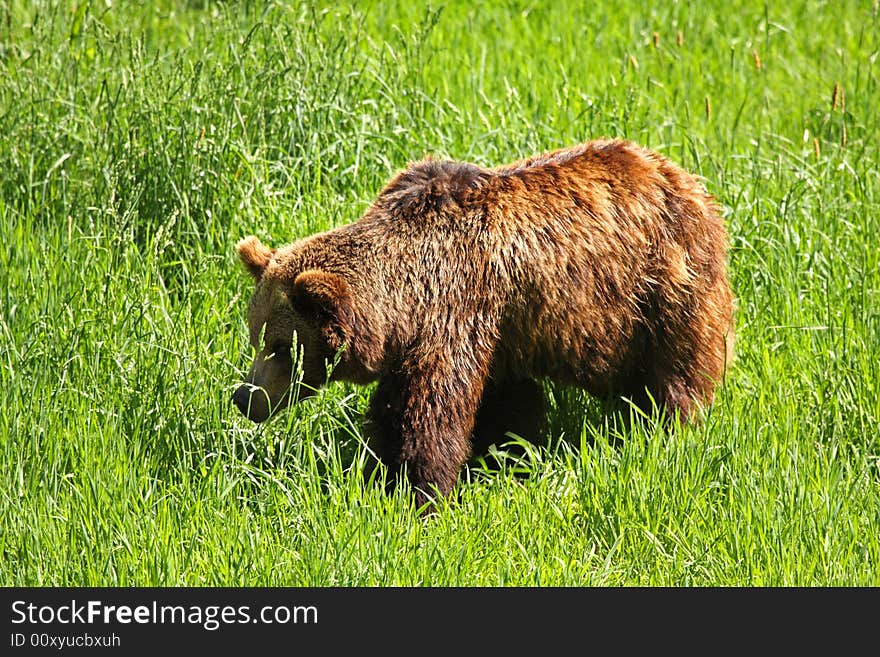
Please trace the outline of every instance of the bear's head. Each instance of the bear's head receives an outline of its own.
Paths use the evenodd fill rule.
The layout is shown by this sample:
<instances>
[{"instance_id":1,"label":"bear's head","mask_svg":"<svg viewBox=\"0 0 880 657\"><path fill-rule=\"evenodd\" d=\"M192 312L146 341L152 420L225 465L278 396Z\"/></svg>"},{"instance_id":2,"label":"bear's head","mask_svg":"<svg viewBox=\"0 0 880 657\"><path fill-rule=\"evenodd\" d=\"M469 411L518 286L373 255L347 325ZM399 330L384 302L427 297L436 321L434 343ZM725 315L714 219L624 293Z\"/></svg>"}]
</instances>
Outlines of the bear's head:
<instances>
[{"instance_id":1,"label":"bear's head","mask_svg":"<svg viewBox=\"0 0 880 657\"><path fill-rule=\"evenodd\" d=\"M353 301L349 285L340 275L316 269L295 270L287 253L284 258L252 236L239 241L237 250L244 267L256 281L256 287L248 307L249 338L256 354L245 381L233 394L233 402L246 417L255 422L263 422L292 403L312 395L327 381L330 364L341 359L347 360L346 352L353 324Z\"/></svg>"}]
</instances>

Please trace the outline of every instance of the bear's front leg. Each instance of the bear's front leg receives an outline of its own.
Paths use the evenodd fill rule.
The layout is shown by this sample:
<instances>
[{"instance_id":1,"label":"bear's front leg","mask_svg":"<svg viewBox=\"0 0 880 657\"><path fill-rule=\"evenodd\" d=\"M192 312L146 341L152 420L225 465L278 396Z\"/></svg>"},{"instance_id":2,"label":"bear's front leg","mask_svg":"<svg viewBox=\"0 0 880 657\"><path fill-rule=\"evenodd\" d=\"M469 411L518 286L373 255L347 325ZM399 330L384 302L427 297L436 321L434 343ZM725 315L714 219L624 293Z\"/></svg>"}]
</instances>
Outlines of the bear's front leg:
<instances>
[{"instance_id":1,"label":"bear's front leg","mask_svg":"<svg viewBox=\"0 0 880 657\"><path fill-rule=\"evenodd\" d=\"M411 355L380 381L371 403L372 446L394 478L404 470L412 486L416 503L419 508L436 495L447 496L453 489L461 467L468 458L471 432L488 370L488 356L478 360L471 354L457 358L448 353L432 352Z\"/></svg>"},{"instance_id":2,"label":"bear's front leg","mask_svg":"<svg viewBox=\"0 0 880 657\"><path fill-rule=\"evenodd\" d=\"M510 432L534 444L543 444L546 430L546 398L541 384L532 379L510 380L494 380L490 378L485 387L473 430L471 456L475 457L486 455L492 444L501 445L510 441L505 433ZM517 452L516 448L507 450Z\"/></svg>"}]
</instances>

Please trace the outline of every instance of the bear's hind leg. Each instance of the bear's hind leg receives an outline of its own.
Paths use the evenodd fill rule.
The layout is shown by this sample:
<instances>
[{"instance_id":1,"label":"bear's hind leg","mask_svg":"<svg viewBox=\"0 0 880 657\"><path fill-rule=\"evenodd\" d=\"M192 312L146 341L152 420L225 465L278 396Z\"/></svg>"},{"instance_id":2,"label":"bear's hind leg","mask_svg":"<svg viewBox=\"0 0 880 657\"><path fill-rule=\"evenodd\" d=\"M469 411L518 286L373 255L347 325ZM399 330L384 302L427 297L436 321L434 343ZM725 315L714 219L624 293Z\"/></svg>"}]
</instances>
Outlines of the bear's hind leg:
<instances>
[{"instance_id":1,"label":"bear's hind leg","mask_svg":"<svg viewBox=\"0 0 880 657\"><path fill-rule=\"evenodd\" d=\"M700 279L704 281L698 288L682 295L674 289L668 289L659 306L653 337L653 346L646 359L645 384L657 404L665 410L667 418L688 421L697 419L698 411L712 402L716 385L723 377L730 364L733 353L734 330L732 321L733 299L721 266L715 272L704 270ZM715 279L710 285L705 279Z\"/></svg>"},{"instance_id":2,"label":"bear's hind leg","mask_svg":"<svg viewBox=\"0 0 880 657\"><path fill-rule=\"evenodd\" d=\"M688 349L679 344L679 350L662 352L648 375L646 388L658 406L664 410L667 420L691 421L696 420L700 409L706 407L713 401L715 386L722 377L728 364L727 360L729 351L725 343L725 338L716 336L713 342L708 335L702 342L698 341L687 344ZM644 394L645 405L641 408L649 414L652 409L651 400Z\"/></svg>"},{"instance_id":3,"label":"bear's hind leg","mask_svg":"<svg viewBox=\"0 0 880 657\"><path fill-rule=\"evenodd\" d=\"M656 405L663 411L668 421L689 421L697 410L700 403L706 399L707 394L681 376L673 373L657 373L654 389L650 391ZM646 413L650 414L654 407L642 407ZM651 404L651 400L645 396L646 404ZM711 388L708 394L711 400Z\"/></svg>"}]
</instances>

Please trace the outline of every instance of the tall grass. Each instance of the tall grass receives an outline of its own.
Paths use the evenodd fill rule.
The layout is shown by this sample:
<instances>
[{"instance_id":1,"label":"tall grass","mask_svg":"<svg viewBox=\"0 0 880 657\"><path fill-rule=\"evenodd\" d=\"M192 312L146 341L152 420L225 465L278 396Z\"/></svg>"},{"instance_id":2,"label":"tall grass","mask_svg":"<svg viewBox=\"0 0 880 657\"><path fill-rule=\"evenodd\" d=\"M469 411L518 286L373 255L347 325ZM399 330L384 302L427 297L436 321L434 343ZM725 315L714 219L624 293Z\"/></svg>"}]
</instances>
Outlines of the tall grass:
<instances>
[{"instance_id":1,"label":"tall grass","mask_svg":"<svg viewBox=\"0 0 880 657\"><path fill-rule=\"evenodd\" d=\"M374 585L878 585L880 578L880 171L878 164L878 11L870 2L813 2L611 3L447 2L426 8L416 3L22 1L0 6L0 582L31 585ZM724 207L731 237L731 277L739 302L737 359L705 424L669 432L647 420L625 428L579 391L550 388L552 444L494 471L470 467L454 499L427 522L414 513L404 492L388 496L365 475L361 416L370 390L337 385L264 427L248 425L228 401L250 356L243 314L251 283L235 261L233 243L248 232L277 244L356 219L391 173L427 152L491 165L598 136L627 137L658 149L702 176Z\"/></svg>"}]
</instances>

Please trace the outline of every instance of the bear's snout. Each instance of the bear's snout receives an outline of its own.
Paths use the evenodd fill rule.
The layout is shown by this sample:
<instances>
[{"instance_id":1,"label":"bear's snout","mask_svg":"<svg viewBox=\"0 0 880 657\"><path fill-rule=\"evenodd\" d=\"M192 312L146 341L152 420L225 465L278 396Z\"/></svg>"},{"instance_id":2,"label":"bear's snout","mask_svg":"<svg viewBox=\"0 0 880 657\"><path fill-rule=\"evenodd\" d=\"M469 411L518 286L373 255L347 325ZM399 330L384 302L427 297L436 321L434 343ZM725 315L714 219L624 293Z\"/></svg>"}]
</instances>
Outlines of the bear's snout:
<instances>
[{"instance_id":1,"label":"bear's snout","mask_svg":"<svg viewBox=\"0 0 880 657\"><path fill-rule=\"evenodd\" d=\"M268 419L269 415L269 406L267 397L264 391L260 388L247 384L243 384L236 389L232 396L232 401L241 412L244 415L250 420L257 423L261 423Z\"/></svg>"}]
</instances>

